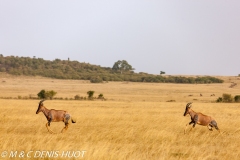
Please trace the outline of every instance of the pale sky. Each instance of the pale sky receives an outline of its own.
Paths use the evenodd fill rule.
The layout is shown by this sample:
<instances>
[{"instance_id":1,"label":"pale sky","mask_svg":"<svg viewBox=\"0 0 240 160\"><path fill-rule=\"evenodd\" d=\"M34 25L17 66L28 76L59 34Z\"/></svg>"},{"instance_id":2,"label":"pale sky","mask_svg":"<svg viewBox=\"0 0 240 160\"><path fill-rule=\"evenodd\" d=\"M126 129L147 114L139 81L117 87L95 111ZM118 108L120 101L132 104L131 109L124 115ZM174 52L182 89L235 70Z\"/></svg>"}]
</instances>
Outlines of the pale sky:
<instances>
[{"instance_id":1,"label":"pale sky","mask_svg":"<svg viewBox=\"0 0 240 160\"><path fill-rule=\"evenodd\" d=\"M135 72L145 72L154 74L158 74L163 71L170 75L230 75L237 76L240 72L240 0L234 0L229 1L223 0L199 0L197 1L183 0L112 0L34 0L0 0L0 54L7 56L32 57L34 56L48 60L60 59L65 60L70 59L111 68L117 60L126 60L136 69Z\"/></svg>"}]
</instances>

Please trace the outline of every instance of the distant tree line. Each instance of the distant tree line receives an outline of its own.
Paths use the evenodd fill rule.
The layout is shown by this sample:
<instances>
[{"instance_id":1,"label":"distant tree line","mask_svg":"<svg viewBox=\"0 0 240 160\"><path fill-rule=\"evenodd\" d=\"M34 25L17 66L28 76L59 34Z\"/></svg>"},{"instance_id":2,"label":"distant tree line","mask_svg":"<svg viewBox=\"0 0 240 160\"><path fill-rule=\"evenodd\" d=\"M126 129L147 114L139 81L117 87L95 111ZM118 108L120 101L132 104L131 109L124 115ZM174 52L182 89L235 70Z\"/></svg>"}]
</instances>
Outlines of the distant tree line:
<instances>
[{"instance_id":1,"label":"distant tree line","mask_svg":"<svg viewBox=\"0 0 240 160\"><path fill-rule=\"evenodd\" d=\"M87 63L81 63L77 61L64 60L56 59L52 61L41 59L43 58L33 58L27 57L9 56L5 57L2 55L0 55L0 72L5 72L14 75L39 76L54 78L59 79L70 79L89 80L93 83L100 83L104 81L120 81L143 82L166 83L219 83L223 83L223 80L213 77L209 76L201 77L196 77L168 76L163 76L164 72L160 75L155 75L141 72L139 73L134 73L134 68L125 60L115 62L112 68L110 67L102 67L98 65L94 65Z\"/></svg>"}]
</instances>

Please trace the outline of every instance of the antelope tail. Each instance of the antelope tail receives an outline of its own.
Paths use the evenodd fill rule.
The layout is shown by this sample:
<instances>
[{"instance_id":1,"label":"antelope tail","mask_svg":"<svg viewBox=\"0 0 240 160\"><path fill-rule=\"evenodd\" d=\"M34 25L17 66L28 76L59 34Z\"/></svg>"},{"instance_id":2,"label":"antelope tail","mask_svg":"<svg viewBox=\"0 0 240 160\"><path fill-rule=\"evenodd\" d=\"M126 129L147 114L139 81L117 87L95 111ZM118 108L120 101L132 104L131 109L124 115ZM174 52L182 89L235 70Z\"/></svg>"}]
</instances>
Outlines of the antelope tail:
<instances>
[{"instance_id":1,"label":"antelope tail","mask_svg":"<svg viewBox=\"0 0 240 160\"><path fill-rule=\"evenodd\" d=\"M71 119L72 123L76 123L76 118L75 120L72 116Z\"/></svg>"}]
</instances>

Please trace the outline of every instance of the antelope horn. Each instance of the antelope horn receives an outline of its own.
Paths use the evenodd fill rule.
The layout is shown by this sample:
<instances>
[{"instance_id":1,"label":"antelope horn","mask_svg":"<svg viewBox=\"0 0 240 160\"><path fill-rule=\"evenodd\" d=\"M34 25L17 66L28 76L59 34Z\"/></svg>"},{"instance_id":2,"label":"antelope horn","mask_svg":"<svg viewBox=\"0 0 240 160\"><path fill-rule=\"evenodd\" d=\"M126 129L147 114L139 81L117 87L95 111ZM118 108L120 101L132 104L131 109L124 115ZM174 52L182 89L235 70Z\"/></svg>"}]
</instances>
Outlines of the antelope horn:
<instances>
[{"instance_id":1,"label":"antelope horn","mask_svg":"<svg viewBox=\"0 0 240 160\"><path fill-rule=\"evenodd\" d=\"M42 104L45 100L44 99L40 101L39 104Z\"/></svg>"},{"instance_id":2,"label":"antelope horn","mask_svg":"<svg viewBox=\"0 0 240 160\"><path fill-rule=\"evenodd\" d=\"M186 107L190 108L192 103L193 102L191 102L187 104Z\"/></svg>"}]
</instances>

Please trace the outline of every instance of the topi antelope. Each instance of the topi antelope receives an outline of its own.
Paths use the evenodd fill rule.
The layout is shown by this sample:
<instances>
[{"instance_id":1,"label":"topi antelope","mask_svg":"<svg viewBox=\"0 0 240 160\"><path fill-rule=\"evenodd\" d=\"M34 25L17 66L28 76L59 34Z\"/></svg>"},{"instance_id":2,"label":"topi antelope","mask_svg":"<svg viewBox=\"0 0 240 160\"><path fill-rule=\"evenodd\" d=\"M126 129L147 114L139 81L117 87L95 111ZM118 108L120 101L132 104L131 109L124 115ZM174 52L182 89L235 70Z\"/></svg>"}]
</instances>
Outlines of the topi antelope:
<instances>
[{"instance_id":1,"label":"topi antelope","mask_svg":"<svg viewBox=\"0 0 240 160\"><path fill-rule=\"evenodd\" d=\"M186 132L186 130L187 126L193 124L192 128L191 129L195 127L196 124L203 125L203 126L207 126L210 131L212 131L212 127L213 127L220 132L220 131L217 125L217 122L211 117L198 112L198 113L193 111L191 108L191 104L193 103L188 103L186 106L185 113L184 111L184 115L185 117L188 113L191 117L191 121L187 124L186 125L184 132L185 134Z\"/></svg>"},{"instance_id":2,"label":"topi antelope","mask_svg":"<svg viewBox=\"0 0 240 160\"><path fill-rule=\"evenodd\" d=\"M46 117L48 121L46 124L46 126L48 130L50 133L54 133L50 128L50 123L53 122L58 122L63 121L65 123L65 127L63 128L61 132L63 133L64 131L68 129L68 123L70 122L68 122L71 118L72 123L76 123L76 121L72 119L72 118L69 113L65 112L67 111L60 110L50 109L50 110L43 106L43 101L44 101L46 100L41 100L39 103L38 110L37 108L36 114L40 113L38 112L43 112L43 113Z\"/></svg>"}]
</instances>

